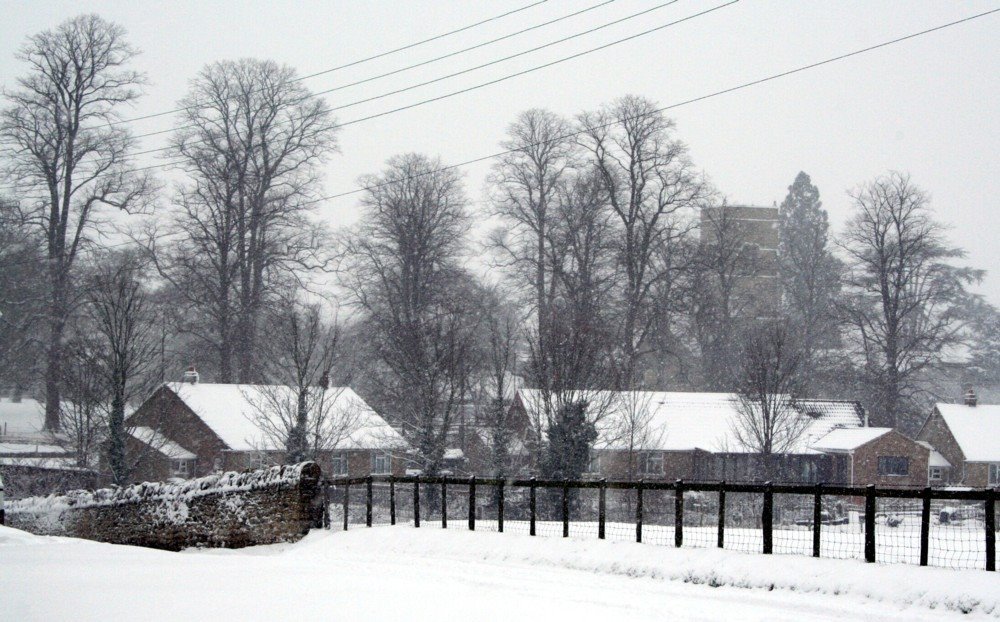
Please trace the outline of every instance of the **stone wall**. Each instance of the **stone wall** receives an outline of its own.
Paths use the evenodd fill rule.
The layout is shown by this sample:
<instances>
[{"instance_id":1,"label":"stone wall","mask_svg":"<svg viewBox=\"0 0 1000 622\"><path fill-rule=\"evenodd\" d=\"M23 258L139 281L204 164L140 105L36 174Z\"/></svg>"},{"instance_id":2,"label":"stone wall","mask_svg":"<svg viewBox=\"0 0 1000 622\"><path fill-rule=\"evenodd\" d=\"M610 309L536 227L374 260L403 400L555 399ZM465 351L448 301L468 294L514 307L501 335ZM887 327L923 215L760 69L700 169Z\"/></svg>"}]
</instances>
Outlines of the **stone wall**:
<instances>
[{"instance_id":1,"label":"stone wall","mask_svg":"<svg viewBox=\"0 0 1000 622\"><path fill-rule=\"evenodd\" d=\"M8 504L6 520L9 526L42 535L62 535L118 544L128 544L175 551L196 546L233 548L298 540L317 522L317 503L321 496L320 469L314 462L274 467L258 471L214 475L178 484L146 483L123 488L73 492L62 496L37 497Z\"/></svg>"},{"instance_id":2,"label":"stone wall","mask_svg":"<svg viewBox=\"0 0 1000 622\"><path fill-rule=\"evenodd\" d=\"M50 468L18 464L0 465L0 475L3 479L5 487L5 496L8 501L46 494L60 494L83 488L96 488L103 484L104 480L97 472L83 469Z\"/></svg>"}]
</instances>

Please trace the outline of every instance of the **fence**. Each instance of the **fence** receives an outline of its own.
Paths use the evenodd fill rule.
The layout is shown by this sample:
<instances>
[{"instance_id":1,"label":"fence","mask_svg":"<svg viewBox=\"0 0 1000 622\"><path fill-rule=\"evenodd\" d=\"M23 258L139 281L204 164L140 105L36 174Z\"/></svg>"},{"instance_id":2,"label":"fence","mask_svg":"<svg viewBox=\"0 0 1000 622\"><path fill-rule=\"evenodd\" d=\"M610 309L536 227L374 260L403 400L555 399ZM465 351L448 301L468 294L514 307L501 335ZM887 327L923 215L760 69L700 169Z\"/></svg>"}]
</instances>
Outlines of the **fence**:
<instances>
[{"instance_id":1,"label":"fence","mask_svg":"<svg viewBox=\"0 0 1000 622\"><path fill-rule=\"evenodd\" d=\"M712 547L767 554L799 554L817 557L856 558L871 563L899 563L996 570L997 501L1000 489L970 490L877 488L872 486L773 484L732 484L724 482L565 481L529 479L514 480L415 476L373 476L326 481L324 527L410 523L415 527L431 524L454 528L457 520L469 529L553 536L627 540L673 546Z\"/></svg>"}]
</instances>

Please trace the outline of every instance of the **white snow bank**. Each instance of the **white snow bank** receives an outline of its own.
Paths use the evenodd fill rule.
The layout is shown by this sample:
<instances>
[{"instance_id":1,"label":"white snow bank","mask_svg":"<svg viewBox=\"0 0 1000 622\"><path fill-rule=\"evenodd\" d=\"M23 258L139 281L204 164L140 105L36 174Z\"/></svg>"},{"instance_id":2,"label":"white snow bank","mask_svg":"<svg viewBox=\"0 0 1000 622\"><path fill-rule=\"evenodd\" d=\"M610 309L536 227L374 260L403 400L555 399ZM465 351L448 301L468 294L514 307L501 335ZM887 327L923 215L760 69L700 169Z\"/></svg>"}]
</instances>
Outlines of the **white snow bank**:
<instances>
[{"instance_id":1,"label":"white snow bank","mask_svg":"<svg viewBox=\"0 0 1000 622\"><path fill-rule=\"evenodd\" d=\"M982 615L1000 619L1000 576L981 570L953 570L919 566L870 564L852 560L815 559L807 557L779 555L751 555L724 550L699 548L674 548L624 542L535 537L517 535L399 526L322 534L312 534L288 550L290 556L352 556L378 561L405 557L469 560L514 567L525 565L572 569L594 573L708 585L861 598L897 607L916 607Z\"/></svg>"}]
</instances>

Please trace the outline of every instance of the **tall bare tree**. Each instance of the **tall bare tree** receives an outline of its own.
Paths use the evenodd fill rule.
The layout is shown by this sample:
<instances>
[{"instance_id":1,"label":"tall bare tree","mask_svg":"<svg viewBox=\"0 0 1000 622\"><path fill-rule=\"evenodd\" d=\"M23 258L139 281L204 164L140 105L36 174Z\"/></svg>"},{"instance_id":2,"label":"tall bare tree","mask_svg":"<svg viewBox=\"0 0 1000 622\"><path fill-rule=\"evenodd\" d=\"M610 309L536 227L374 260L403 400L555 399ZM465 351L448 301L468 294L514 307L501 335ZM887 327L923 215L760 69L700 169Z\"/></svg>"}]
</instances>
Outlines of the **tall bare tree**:
<instances>
[{"instance_id":1,"label":"tall bare tree","mask_svg":"<svg viewBox=\"0 0 1000 622\"><path fill-rule=\"evenodd\" d=\"M554 275L556 268L551 248L556 208L561 193L572 176L577 157L572 125L565 119L547 110L531 109L521 113L508 129L508 138L500 144L506 152L495 165L488 181L492 194L492 212L503 224L491 235L491 245L497 253L500 265L507 267L513 289L527 296L529 313L534 316L534 327L528 332L535 342L533 348L540 354L532 383L545 388L552 384L551 371L547 366L553 302L557 285Z\"/></svg>"},{"instance_id":2,"label":"tall bare tree","mask_svg":"<svg viewBox=\"0 0 1000 622\"><path fill-rule=\"evenodd\" d=\"M919 401L926 393L921 378L924 373L938 365L949 348L963 342L971 296L966 287L982 279L983 271L954 265L954 261L965 257L965 251L948 245L944 236L944 227L932 217L928 196L903 173L891 172L863 185L853 192L854 214L840 243L848 258L845 284L849 295L845 310L853 331L856 346L864 361L864 384L870 388L869 407L872 421L877 425L900 426L911 431L922 423L918 416L927 411Z\"/></svg>"},{"instance_id":3,"label":"tall bare tree","mask_svg":"<svg viewBox=\"0 0 1000 622\"><path fill-rule=\"evenodd\" d=\"M779 469L776 459L791 450L801 438L809 423L809 419L801 414L796 407L796 400L800 395L802 383L800 372L801 350L787 322L769 321L749 328L744 334L739 355L738 388L736 392L736 417L733 423L733 434L740 447L757 455L760 460L761 475L767 480L773 480Z\"/></svg>"},{"instance_id":4,"label":"tall bare tree","mask_svg":"<svg viewBox=\"0 0 1000 622\"><path fill-rule=\"evenodd\" d=\"M170 228L180 240L168 249L154 249L162 274L174 284L205 324L192 327L217 353L219 380L248 382L261 376L258 335L266 303L276 300L276 291L289 281L301 287L304 272L328 267L326 231L311 217L320 185L320 164L338 150L336 123L325 101L310 94L292 69L269 60L218 61L204 68L193 81L188 96L179 102L183 112L171 142L170 158L181 161L190 181L178 189L179 210Z\"/></svg>"},{"instance_id":5,"label":"tall bare tree","mask_svg":"<svg viewBox=\"0 0 1000 622\"><path fill-rule=\"evenodd\" d=\"M466 199L459 176L453 169L443 170L440 161L416 153L392 157L381 174L364 177L360 183L366 188L361 225L347 241L345 283L362 317L365 332L377 363L371 379L379 393L377 401L389 406L383 411L393 413L417 450L423 471L432 475L440 469L449 437L470 388L479 322L478 284L460 267L470 223Z\"/></svg>"},{"instance_id":6,"label":"tall bare tree","mask_svg":"<svg viewBox=\"0 0 1000 622\"><path fill-rule=\"evenodd\" d=\"M18 87L4 94L9 104L0 114L0 148L5 176L27 195L44 198L25 199L24 205L44 234L47 269L46 405L45 424L49 430L59 429L60 387L64 334L72 307L71 292L75 263L94 231L104 207L131 210L142 206L151 186L148 178L129 171L134 141L126 125L120 124L119 110L137 100L146 78L140 73L126 68L137 52L126 42L124 29L95 15L83 15L29 38L17 57L28 65L27 73L17 80Z\"/></svg>"},{"instance_id":7,"label":"tall bare tree","mask_svg":"<svg viewBox=\"0 0 1000 622\"><path fill-rule=\"evenodd\" d=\"M663 262L663 250L675 248L677 240L685 236L691 228L688 223L699 205L708 198L710 189L691 163L686 146L674 136L675 123L659 112L654 102L637 96L625 96L596 112L581 114L579 123L583 132L581 140L603 184L610 209L617 222L617 256L621 284L617 296L620 301L617 342L621 384L623 388L633 388L637 383L637 366L656 316L653 300L657 286L670 275L671 262Z\"/></svg>"}]
</instances>

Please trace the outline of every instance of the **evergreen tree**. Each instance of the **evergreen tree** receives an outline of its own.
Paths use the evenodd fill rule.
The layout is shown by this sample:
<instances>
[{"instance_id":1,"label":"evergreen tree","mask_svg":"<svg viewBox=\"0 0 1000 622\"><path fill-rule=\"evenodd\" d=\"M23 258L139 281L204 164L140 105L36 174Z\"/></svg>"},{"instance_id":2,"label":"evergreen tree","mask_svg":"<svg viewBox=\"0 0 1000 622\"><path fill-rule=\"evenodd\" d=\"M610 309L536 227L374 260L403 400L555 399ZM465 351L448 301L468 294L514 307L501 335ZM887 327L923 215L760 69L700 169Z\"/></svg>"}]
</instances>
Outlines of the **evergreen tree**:
<instances>
[{"instance_id":1,"label":"evergreen tree","mask_svg":"<svg viewBox=\"0 0 1000 622\"><path fill-rule=\"evenodd\" d=\"M841 263L830 253L828 216L822 205L818 190L806 173L800 172L796 177L779 209L780 221L779 271L786 310L799 332L797 340L803 349L802 372L810 391L822 390L816 375L826 366L824 353L839 345L836 317L833 311L840 286Z\"/></svg>"},{"instance_id":2,"label":"evergreen tree","mask_svg":"<svg viewBox=\"0 0 1000 622\"><path fill-rule=\"evenodd\" d=\"M545 478L578 480L588 467L591 447L598 437L596 427L587 417L587 402L579 401L565 404L557 413L548 431L548 443L546 453L542 462L542 473Z\"/></svg>"}]
</instances>

